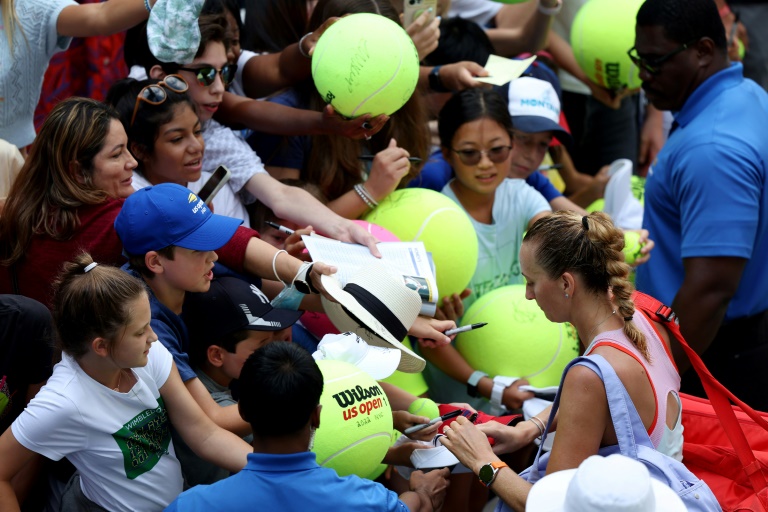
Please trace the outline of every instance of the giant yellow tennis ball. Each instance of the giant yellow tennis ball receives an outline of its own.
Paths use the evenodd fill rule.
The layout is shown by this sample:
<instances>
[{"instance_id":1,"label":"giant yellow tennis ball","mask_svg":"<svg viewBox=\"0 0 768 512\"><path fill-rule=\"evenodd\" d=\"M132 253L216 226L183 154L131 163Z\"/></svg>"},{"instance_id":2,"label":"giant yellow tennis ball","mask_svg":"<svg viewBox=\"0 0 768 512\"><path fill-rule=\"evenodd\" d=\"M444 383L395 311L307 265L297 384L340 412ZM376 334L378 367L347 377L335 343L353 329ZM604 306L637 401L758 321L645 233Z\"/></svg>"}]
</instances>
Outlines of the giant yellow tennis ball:
<instances>
[{"instance_id":1,"label":"giant yellow tennis ball","mask_svg":"<svg viewBox=\"0 0 768 512\"><path fill-rule=\"evenodd\" d=\"M365 216L365 220L388 229L403 241L422 241L427 251L432 253L436 276L439 298L462 292L468 285L476 269L478 256L478 240L472 223L465 211L455 202L443 194L428 189L411 188L394 191L373 210Z\"/></svg>"},{"instance_id":2,"label":"giant yellow tennis ball","mask_svg":"<svg viewBox=\"0 0 768 512\"><path fill-rule=\"evenodd\" d=\"M502 287L482 296L469 308L462 320L463 325L487 321L486 327L458 334L456 341L456 348L473 368L486 372L492 377L498 375L526 378L532 385L540 387L559 385L563 370L569 361L578 356L579 344L575 329L569 324L550 323L535 301L525 299L525 285L519 284Z\"/></svg>"},{"instance_id":3,"label":"giant yellow tennis ball","mask_svg":"<svg viewBox=\"0 0 768 512\"><path fill-rule=\"evenodd\" d=\"M599 85L611 90L618 90L624 88L634 89L641 86L638 69L626 53L634 44L636 16L640 6L644 0L589 0L578 12L572 24L570 38L573 51L579 65L589 78Z\"/></svg>"},{"instance_id":4,"label":"giant yellow tennis ball","mask_svg":"<svg viewBox=\"0 0 768 512\"><path fill-rule=\"evenodd\" d=\"M368 113L373 115L392 114L403 106L412 95L417 85L419 72L419 58L412 40L400 25L381 15L365 13L359 13L343 17L328 28L319 39L312 56L311 68L313 80L320 95L341 114L348 117L355 117Z\"/></svg>"},{"instance_id":5,"label":"giant yellow tennis ball","mask_svg":"<svg viewBox=\"0 0 768 512\"><path fill-rule=\"evenodd\" d=\"M630 265L634 264L637 259L641 257L641 250L643 245L640 242L640 234L635 231L627 231L624 233L625 243L624 247L622 250L625 256L625 262Z\"/></svg>"},{"instance_id":6,"label":"giant yellow tennis ball","mask_svg":"<svg viewBox=\"0 0 768 512\"><path fill-rule=\"evenodd\" d=\"M333 468L341 476L355 474L361 477L365 477L372 473L382 461L390 445L393 426L392 412L387 398L379 384L365 372L350 364L340 361L322 360L317 362L324 377L324 387L320 402L322 407L319 427L316 432L313 450L316 454L317 461L321 466Z\"/></svg>"}]
</instances>

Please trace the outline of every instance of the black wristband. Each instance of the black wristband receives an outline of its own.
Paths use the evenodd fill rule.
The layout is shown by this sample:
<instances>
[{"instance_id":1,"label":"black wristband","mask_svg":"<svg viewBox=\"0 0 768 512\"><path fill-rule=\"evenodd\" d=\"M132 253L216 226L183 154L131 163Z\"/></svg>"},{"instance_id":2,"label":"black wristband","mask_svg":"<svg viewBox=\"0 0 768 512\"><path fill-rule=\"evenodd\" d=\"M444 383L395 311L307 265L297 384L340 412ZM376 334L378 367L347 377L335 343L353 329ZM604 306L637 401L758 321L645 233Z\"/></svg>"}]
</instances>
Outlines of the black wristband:
<instances>
[{"instance_id":1,"label":"black wristband","mask_svg":"<svg viewBox=\"0 0 768 512\"><path fill-rule=\"evenodd\" d=\"M430 72L428 76L428 83L431 90L435 92L451 92L443 83L439 75L439 72L442 66L438 65L433 68Z\"/></svg>"},{"instance_id":2,"label":"black wristband","mask_svg":"<svg viewBox=\"0 0 768 512\"><path fill-rule=\"evenodd\" d=\"M319 290L312 284L310 275L313 267L313 262L307 269L305 275L305 282L298 279L294 280L294 287L300 292L306 295L311 294L318 294Z\"/></svg>"}]
</instances>

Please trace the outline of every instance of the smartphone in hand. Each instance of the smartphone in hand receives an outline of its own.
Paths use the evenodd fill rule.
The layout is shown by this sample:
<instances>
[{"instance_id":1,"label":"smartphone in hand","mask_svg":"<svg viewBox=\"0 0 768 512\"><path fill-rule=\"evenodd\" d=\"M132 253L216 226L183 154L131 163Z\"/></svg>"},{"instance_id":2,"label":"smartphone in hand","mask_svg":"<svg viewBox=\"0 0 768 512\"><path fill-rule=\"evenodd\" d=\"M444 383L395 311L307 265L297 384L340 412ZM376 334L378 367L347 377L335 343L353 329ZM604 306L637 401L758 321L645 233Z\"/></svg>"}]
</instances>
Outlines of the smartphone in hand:
<instances>
[{"instance_id":1,"label":"smartphone in hand","mask_svg":"<svg viewBox=\"0 0 768 512\"><path fill-rule=\"evenodd\" d=\"M221 164L202 187L197 194L199 198L203 200L208 205L210 205L214 197L227 182L231 176L231 171Z\"/></svg>"},{"instance_id":2,"label":"smartphone in hand","mask_svg":"<svg viewBox=\"0 0 768 512\"><path fill-rule=\"evenodd\" d=\"M404 8L403 24L406 28L412 24L423 12L428 10L431 6L432 10L427 21L427 24L432 22L436 16L437 10L437 0L403 0Z\"/></svg>"}]
</instances>

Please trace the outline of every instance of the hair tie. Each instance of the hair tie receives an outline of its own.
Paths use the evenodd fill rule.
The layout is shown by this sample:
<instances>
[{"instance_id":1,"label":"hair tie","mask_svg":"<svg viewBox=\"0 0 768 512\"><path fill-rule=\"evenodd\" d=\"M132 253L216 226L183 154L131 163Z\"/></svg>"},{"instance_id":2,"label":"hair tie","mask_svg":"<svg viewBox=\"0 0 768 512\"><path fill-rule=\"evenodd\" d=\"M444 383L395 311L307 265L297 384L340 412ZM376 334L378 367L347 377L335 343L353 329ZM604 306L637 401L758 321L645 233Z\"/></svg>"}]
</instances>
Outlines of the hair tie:
<instances>
[{"instance_id":1,"label":"hair tie","mask_svg":"<svg viewBox=\"0 0 768 512\"><path fill-rule=\"evenodd\" d=\"M624 321L627 322L632 321L633 319L633 315L629 315L631 316L624 317Z\"/></svg>"},{"instance_id":2,"label":"hair tie","mask_svg":"<svg viewBox=\"0 0 768 512\"><path fill-rule=\"evenodd\" d=\"M582 224L585 231L589 231L588 218L587 216L583 216L582 219Z\"/></svg>"},{"instance_id":3,"label":"hair tie","mask_svg":"<svg viewBox=\"0 0 768 512\"><path fill-rule=\"evenodd\" d=\"M96 267L98 264L97 262L93 262L89 264L84 268L84 273L87 273Z\"/></svg>"}]
</instances>

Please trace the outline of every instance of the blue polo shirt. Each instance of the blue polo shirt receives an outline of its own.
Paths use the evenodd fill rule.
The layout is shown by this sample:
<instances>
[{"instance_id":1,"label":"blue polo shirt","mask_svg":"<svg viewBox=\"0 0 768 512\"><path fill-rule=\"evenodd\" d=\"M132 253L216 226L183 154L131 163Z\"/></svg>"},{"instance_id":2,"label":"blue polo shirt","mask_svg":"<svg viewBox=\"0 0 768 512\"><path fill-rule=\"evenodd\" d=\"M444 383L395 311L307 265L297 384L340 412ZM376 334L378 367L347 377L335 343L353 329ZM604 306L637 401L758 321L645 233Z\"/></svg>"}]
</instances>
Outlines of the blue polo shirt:
<instances>
[{"instance_id":1,"label":"blue polo shirt","mask_svg":"<svg viewBox=\"0 0 768 512\"><path fill-rule=\"evenodd\" d=\"M269 511L294 512L327 511L408 512L408 507L398 499L398 495L378 483L355 476L339 477L333 469L321 467L316 463L315 452L302 452L293 454L275 455L255 453L249 454L246 467L235 475L211 485L199 485L183 493L166 508L166 512L207 512L220 511L232 512L260 510Z\"/></svg>"},{"instance_id":2,"label":"blue polo shirt","mask_svg":"<svg viewBox=\"0 0 768 512\"><path fill-rule=\"evenodd\" d=\"M736 63L707 79L689 97L681 110L673 115L679 127L674 130L649 171L646 183L644 226L657 244L648 263L637 268L637 288L670 305L684 280L683 260L687 258L710 257L734 257L748 259L737 291L727 310L725 321L752 315L768 309L768 270L765 265L768 254L768 144L765 139L768 128L768 94L754 82L744 78L742 64Z\"/></svg>"}]
</instances>

